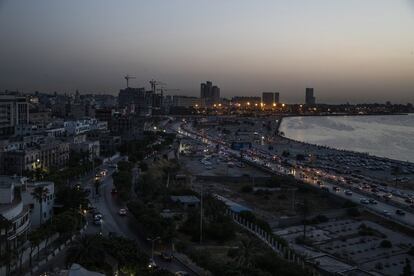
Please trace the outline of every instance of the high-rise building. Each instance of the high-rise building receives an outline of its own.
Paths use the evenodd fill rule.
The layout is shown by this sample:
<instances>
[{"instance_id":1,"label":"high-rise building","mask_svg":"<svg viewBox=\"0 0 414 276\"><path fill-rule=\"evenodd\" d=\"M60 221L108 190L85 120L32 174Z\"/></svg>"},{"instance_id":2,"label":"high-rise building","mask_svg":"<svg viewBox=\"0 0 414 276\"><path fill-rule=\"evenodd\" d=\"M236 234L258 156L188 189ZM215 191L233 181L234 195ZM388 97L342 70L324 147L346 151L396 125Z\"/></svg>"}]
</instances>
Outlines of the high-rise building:
<instances>
[{"instance_id":1,"label":"high-rise building","mask_svg":"<svg viewBox=\"0 0 414 276\"><path fill-rule=\"evenodd\" d=\"M206 81L206 83L201 83L200 88L200 94L201 102L203 106L209 107L220 102L220 88L217 86L213 86L212 82L210 81Z\"/></svg>"},{"instance_id":2,"label":"high-rise building","mask_svg":"<svg viewBox=\"0 0 414 276\"><path fill-rule=\"evenodd\" d=\"M28 103L26 97L12 94L0 94L0 136L13 135L15 131L15 127L19 125L25 125L29 123L29 112Z\"/></svg>"},{"instance_id":3,"label":"high-rise building","mask_svg":"<svg viewBox=\"0 0 414 276\"><path fill-rule=\"evenodd\" d=\"M172 106L177 107L185 107L183 108L195 107L199 105L199 98L186 96L174 95L172 98Z\"/></svg>"},{"instance_id":4,"label":"high-rise building","mask_svg":"<svg viewBox=\"0 0 414 276\"><path fill-rule=\"evenodd\" d=\"M274 95L274 103L280 103L280 93L279 92L275 92Z\"/></svg>"},{"instance_id":5,"label":"high-rise building","mask_svg":"<svg viewBox=\"0 0 414 276\"><path fill-rule=\"evenodd\" d=\"M153 91L146 91L145 88L132 88L128 87L120 90L118 98L118 103L120 108L127 108L131 112L140 115L150 115L152 111L153 99L154 101Z\"/></svg>"},{"instance_id":6,"label":"high-rise building","mask_svg":"<svg viewBox=\"0 0 414 276\"><path fill-rule=\"evenodd\" d=\"M306 88L306 90L305 101L306 105L314 105L316 103L316 99L314 95L314 89L312 88Z\"/></svg>"},{"instance_id":7,"label":"high-rise building","mask_svg":"<svg viewBox=\"0 0 414 276\"><path fill-rule=\"evenodd\" d=\"M273 106L271 105L275 102L274 97L274 93L272 92L263 92L262 95L262 103L266 106Z\"/></svg>"}]
</instances>

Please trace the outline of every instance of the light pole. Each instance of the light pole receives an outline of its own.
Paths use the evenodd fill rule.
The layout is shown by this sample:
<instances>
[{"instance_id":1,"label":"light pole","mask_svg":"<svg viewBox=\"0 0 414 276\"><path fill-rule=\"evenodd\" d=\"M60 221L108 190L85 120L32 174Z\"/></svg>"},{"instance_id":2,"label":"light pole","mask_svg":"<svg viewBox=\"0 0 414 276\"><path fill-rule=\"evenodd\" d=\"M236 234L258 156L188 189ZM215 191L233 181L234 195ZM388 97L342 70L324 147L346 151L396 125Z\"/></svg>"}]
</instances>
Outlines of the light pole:
<instances>
[{"instance_id":1,"label":"light pole","mask_svg":"<svg viewBox=\"0 0 414 276\"><path fill-rule=\"evenodd\" d=\"M200 196L201 194L200 199L201 197L200 202L200 245L202 242L202 235L203 219L203 183L201 183L201 191Z\"/></svg>"},{"instance_id":2,"label":"light pole","mask_svg":"<svg viewBox=\"0 0 414 276\"><path fill-rule=\"evenodd\" d=\"M148 238L148 241L149 239L152 243L151 256L151 260L154 260L154 242L162 238L158 237L160 236L157 237L153 239Z\"/></svg>"}]
</instances>

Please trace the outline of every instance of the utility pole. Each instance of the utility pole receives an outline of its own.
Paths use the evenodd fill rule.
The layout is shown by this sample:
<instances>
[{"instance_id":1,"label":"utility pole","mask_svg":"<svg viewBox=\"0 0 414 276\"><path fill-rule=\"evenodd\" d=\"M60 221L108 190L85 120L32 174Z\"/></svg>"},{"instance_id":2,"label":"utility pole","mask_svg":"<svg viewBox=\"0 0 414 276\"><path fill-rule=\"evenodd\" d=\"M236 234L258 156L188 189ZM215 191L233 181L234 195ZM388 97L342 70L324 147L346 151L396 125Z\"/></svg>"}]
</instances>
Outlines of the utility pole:
<instances>
[{"instance_id":1,"label":"utility pole","mask_svg":"<svg viewBox=\"0 0 414 276\"><path fill-rule=\"evenodd\" d=\"M201 193L200 208L200 245L202 242L202 235L203 219L203 183L201 183L201 191L200 195Z\"/></svg>"}]
</instances>

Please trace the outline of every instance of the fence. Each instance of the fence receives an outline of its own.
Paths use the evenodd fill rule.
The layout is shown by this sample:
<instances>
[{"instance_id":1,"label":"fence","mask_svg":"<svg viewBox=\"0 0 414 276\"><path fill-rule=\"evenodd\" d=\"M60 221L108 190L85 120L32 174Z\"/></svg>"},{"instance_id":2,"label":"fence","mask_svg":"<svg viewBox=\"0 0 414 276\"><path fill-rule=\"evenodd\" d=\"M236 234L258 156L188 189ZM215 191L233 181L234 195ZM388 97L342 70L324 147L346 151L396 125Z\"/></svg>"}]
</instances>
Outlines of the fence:
<instances>
[{"instance_id":1,"label":"fence","mask_svg":"<svg viewBox=\"0 0 414 276\"><path fill-rule=\"evenodd\" d=\"M33 251L30 247L25 249L21 254L19 258L16 262L11 263L9 272L12 274L17 272L20 268L19 264L21 259L22 268L24 266L26 270L31 257L34 264L37 260L36 256L43 253L41 251L45 249L46 245L46 240L41 241L38 246ZM31 273L36 273L40 267L44 265L51 260L60 252L66 248L76 237L76 235L72 235L71 237L58 246L57 246L52 250L50 250L49 254L32 266L31 272L26 273L26 275L31 275ZM59 239L59 234L55 234L49 238L48 244L52 244L54 242ZM7 265L3 265L5 266L0 267L0 276L7 275ZM79 231L80 234L84 233L88 224L86 223L84 227Z\"/></svg>"},{"instance_id":2,"label":"fence","mask_svg":"<svg viewBox=\"0 0 414 276\"><path fill-rule=\"evenodd\" d=\"M232 217L235 223L242 227L248 231L253 234L261 240L269 247L280 257L288 262L293 263L300 266L304 269L311 275L317 276L321 274L319 272L314 266L308 266L303 256L298 254L284 244L275 239L273 235L265 231L257 225L252 223L244 218L238 214L228 209L227 214Z\"/></svg>"}]
</instances>

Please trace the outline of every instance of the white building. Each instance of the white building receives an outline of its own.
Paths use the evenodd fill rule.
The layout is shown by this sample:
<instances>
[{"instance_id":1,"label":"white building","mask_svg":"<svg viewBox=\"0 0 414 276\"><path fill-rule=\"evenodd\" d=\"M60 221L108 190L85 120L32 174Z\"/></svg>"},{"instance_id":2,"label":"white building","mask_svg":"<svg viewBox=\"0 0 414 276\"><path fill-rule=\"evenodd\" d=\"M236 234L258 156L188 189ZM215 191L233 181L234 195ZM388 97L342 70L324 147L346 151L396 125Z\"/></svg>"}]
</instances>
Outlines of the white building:
<instances>
[{"instance_id":1,"label":"white building","mask_svg":"<svg viewBox=\"0 0 414 276\"><path fill-rule=\"evenodd\" d=\"M108 123L99 121L96 119L92 118L90 119L86 119L74 121L68 121L64 122L64 127L66 131L67 135L78 135L86 133L90 131L97 130L101 130L103 131L108 129Z\"/></svg>"},{"instance_id":2,"label":"white building","mask_svg":"<svg viewBox=\"0 0 414 276\"><path fill-rule=\"evenodd\" d=\"M5 219L10 222L11 226L7 229L0 229L0 240L7 240L8 248L17 248L23 245L27 239L27 233L30 228L31 223L29 206L25 204L19 191L21 186L24 185L25 179L26 178L6 176L0 176L0 219ZM0 243L0 258L7 252L6 243Z\"/></svg>"},{"instance_id":3,"label":"white building","mask_svg":"<svg viewBox=\"0 0 414 276\"><path fill-rule=\"evenodd\" d=\"M196 97L182 96L175 95L172 99L172 106L177 107L186 107L184 108L194 107L198 105L200 105L200 99Z\"/></svg>"},{"instance_id":4,"label":"white building","mask_svg":"<svg viewBox=\"0 0 414 276\"><path fill-rule=\"evenodd\" d=\"M27 183L22 189L22 196L24 203L30 206L31 212L31 216L32 226L36 227L52 218L53 214L53 209L55 198L54 182L34 182L32 183ZM47 189L47 193L42 201L41 206L39 201L33 197L32 193L37 187L41 187Z\"/></svg>"}]
</instances>

